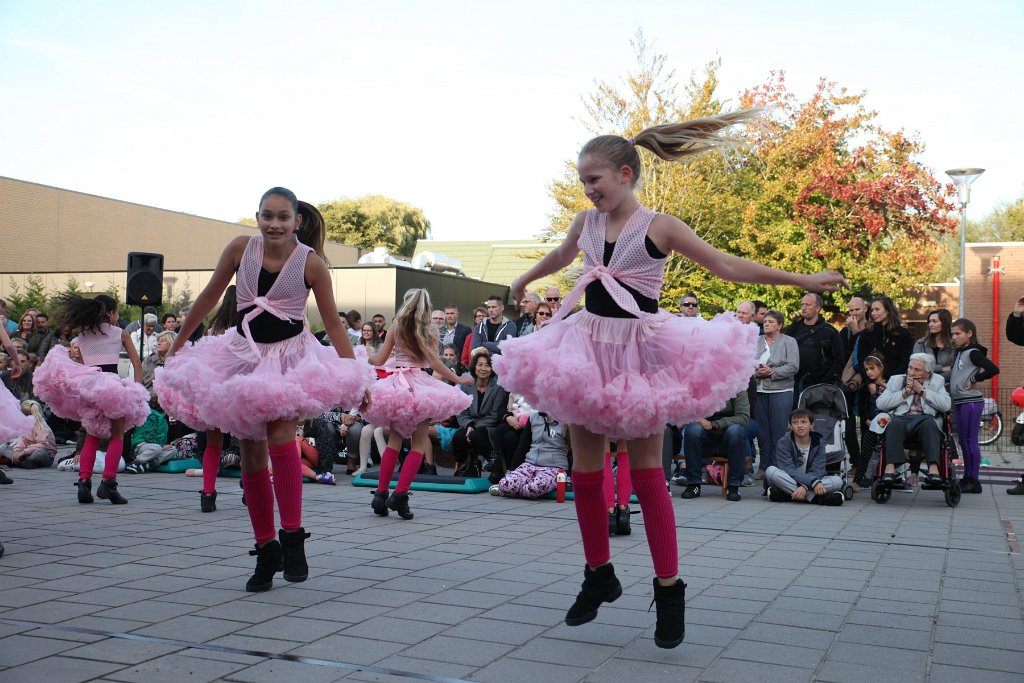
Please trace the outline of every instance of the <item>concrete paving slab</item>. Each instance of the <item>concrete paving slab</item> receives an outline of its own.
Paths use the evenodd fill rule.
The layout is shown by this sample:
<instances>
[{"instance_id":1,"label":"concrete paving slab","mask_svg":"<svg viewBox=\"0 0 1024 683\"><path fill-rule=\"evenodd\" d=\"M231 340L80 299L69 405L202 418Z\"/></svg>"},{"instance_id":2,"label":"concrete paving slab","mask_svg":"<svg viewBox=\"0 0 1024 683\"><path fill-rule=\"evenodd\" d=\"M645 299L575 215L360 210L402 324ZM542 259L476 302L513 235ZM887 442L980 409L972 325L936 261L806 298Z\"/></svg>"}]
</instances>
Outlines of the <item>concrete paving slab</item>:
<instances>
[{"instance_id":1,"label":"concrete paving slab","mask_svg":"<svg viewBox=\"0 0 1024 683\"><path fill-rule=\"evenodd\" d=\"M50 470L23 471L0 499L7 553L0 561L0 681L188 681L351 680L409 681L416 676L508 683L603 681L884 681L1020 681L1024 558L1009 551L1002 520L1011 519L1024 530L1024 501L994 494L968 497L953 511L934 495L916 494L880 507L861 494L839 509L772 504L755 495L729 505L710 496L692 501L673 499L680 539L680 572L688 582L687 641L674 650L661 650L652 643L651 568L640 514L634 516L634 535L610 538L612 557L626 592L616 603L603 606L594 622L576 628L563 625L564 613L579 589L583 559L572 507L556 503L440 493L417 494L412 523L372 516L364 490L346 486L305 488L311 578L303 584L288 584L278 577L272 592L251 595L242 589L253 567L248 519L230 480L220 480L224 503L212 516L198 512L193 480L172 475L125 476L121 489L132 502L123 508L77 505L69 476Z\"/></svg>"}]
</instances>

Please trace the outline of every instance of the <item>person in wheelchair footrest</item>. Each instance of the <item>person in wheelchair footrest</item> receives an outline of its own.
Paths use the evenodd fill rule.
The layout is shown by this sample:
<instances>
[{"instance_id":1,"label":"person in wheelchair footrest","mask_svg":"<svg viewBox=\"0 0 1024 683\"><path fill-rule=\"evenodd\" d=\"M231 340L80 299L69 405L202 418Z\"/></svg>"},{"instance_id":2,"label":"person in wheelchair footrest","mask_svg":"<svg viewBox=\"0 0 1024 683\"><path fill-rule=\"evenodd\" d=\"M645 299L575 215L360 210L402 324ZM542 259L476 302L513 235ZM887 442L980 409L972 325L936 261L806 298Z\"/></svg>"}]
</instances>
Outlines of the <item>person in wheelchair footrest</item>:
<instances>
[{"instance_id":1,"label":"person in wheelchair footrest","mask_svg":"<svg viewBox=\"0 0 1024 683\"><path fill-rule=\"evenodd\" d=\"M906 441L919 441L929 468L926 483L935 486L941 485L943 480L941 472L941 445L943 436L938 419L951 408L951 398L945 387L943 377L933 372L934 360L930 355L921 353L911 355L907 375L892 375L885 390L877 399L877 408L893 415L885 431L886 467L882 482L893 483L896 479L895 468L906 462L905 445Z\"/></svg>"}]
</instances>

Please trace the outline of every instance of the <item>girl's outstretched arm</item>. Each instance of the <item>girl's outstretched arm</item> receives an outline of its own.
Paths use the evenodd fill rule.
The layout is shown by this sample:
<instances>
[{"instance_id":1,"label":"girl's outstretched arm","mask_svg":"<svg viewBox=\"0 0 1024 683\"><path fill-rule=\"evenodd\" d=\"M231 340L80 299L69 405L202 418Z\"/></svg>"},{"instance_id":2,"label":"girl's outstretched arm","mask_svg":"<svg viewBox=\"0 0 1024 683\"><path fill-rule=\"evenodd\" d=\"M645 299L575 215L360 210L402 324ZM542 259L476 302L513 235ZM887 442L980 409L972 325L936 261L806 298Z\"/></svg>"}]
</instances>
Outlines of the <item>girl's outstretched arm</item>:
<instances>
[{"instance_id":1,"label":"girl's outstretched arm","mask_svg":"<svg viewBox=\"0 0 1024 683\"><path fill-rule=\"evenodd\" d=\"M837 290L841 286L849 288L849 284L840 272L828 270L809 275L792 273L771 267L737 256L720 251L697 236L690 227L677 218L660 213L651 224L648 235L662 252L675 251L703 266L715 275L727 281L757 284L789 285L816 292Z\"/></svg>"},{"instance_id":2,"label":"girl's outstretched arm","mask_svg":"<svg viewBox=\"0 0 1024 683\"><path fill-rule=\"evenodd\" d=\"M128 332L121 330L121 336L122 346L126 351L133 369L134 379L136 383L143 384L141 364L137 348Z\"/></svg>"},{"instance_id":3,"label":"girl's outstretched arm","mask_svg":"<svg viewBox=\"0 0 1024 683\"><path fill-rule=\"evenodd\" d=\"M181 327L178 335L168 352L169 357L180 349L205 318L214 308L233 277L239 266L242 256L250 238L243 235L233 239L222 252L210 281L196 299Z\"/></svg>"},{"instance_id":4,"label":"girl's outstretched arm","mask_svg":"<svg viewBox=\"0 0 1024 683\"><path fill-rule=\"evenodd\" d=\"M395 343L395 334L388 334L378 352L367 358L370 364L377 367L381 366L387 361L391 354ZM391 326L394 327L394 319Z\"/></svg>"},{"instance_id":5,"label":"girl's outstretched arm","mask_svg":"<svg viewBox=\"0 0 1024 683\"><path fill-rule=\"evenodd\" d=\"M20 376L22 371L18 356L17 351L7 333L4 325L0 324L0 344L11 359L11 376L13 380Z\"/></svg>"},{"instance_id":6,"label":"girl's outstretched arm","mask_svg":"<svg viewBox=\"0 0 1024 683\"><path fill-rule=\"evenodd\" d=\"M574 218L567 235L563 242L557 247L549 252L525 273L517 278L511 285L511 295L517 309L525 293L526 286L539 278L555 273L571 265L579 252L578 241L580 237L586 212L580 212Z\"/></svg>"},{"instance_id":7,"label":"girl's outstretched arm","mask_svg":"<svg viewBox=\"0 0 1024 683\"><path fill-rule=\"evenodd\" d=\"M307 256L305 267L305 276L307 281L311 286L321 318L324 323L325 329L339 357L353 359L355 355L347 333L339 318L333 293L333 286L330 274L323 260L314 252L310 252Z\"/></svg>"}]
</instances>

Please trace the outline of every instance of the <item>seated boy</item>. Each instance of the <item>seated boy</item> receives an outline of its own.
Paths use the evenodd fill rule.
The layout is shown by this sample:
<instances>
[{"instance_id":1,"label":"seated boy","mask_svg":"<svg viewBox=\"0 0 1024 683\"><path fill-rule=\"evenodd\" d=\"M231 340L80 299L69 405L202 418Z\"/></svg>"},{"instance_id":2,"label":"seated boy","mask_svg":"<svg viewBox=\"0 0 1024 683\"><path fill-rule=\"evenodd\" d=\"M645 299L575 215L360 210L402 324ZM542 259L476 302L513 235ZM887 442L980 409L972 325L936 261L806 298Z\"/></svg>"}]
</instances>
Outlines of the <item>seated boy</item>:
<instances>
[{"instance_id":1,"label":"seated boy","mask_svg":"<svg viewBox=\"0 0 1024 683\"><path fill-rule=\"evenodd\" d=\"M811 431L814 416L807 409L797 409L791 413L789 423L790 433L780 438L776 446L773 465L767 468L765 475L769 488L769 497L773 502L792 501L813 502L820 505L841 506L844 501L841 476L826 474L826 455L822 437Z\"/></svg>"}]
</instances>

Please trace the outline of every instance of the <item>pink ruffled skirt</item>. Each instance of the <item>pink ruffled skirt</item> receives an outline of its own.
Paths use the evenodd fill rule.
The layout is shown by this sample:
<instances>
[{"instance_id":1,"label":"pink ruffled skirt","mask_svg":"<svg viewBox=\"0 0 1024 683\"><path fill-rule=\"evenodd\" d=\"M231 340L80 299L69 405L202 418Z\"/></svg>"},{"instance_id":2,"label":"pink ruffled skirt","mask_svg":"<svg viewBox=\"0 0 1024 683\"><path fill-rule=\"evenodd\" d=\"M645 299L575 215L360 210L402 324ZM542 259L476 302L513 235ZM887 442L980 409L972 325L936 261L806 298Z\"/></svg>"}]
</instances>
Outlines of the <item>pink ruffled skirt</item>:
<instances>
[{"instance_id":1,"label":"pink ruffled skirt","mask_svg":"<svg viewBox=\"0 0 1024 683\"><path fill-rule=\"evenodd\" d=\"M72 360L64 346L56 346L48 353L44 362L34 373L33 382L35 393L48 405L55 414L66 419L80 421L88 434L103 438L110 437L110 421L124 418L126 430L144 423L150 414L149 393L144 386L128 378L121 378L115 374L102 371L99 367L83 365Z\"/></svg>"},{"instance_id":2,"label":"pink ruffled skirt","mask_svg":"<svg viewBox=\"0 0 1024 683\"><path fill-rule=\"evenodd\" d=\"M499 383L509 391L523 395L530 405L561 420L613 438L640 438L662 432L667 424L682 425L710 415L723 407L727 400L745 389L755 369L757 326L741 324L731 316L721 316L713 320L679 317L663 311L640 318L608 318L581 311L525 337L509 339L501 343L501 353L492 360Z\"/></svg>"},{"instance_id":3,"label":"pink ruffled skirt","mask_svg":"<svg viewBox=\"0 0 1024 683\"><path fill-rule=\"evenodd\" d=\"M429 375L418 368L408 368L393 371L391 375L377 381L371 388L371 406L362 414L368 423L378 426L388 426L407 438L411 436L419 424L425 421L431 423L442 421L465 410L472 401L472 397L455 386L449 385Z\"/></svg>"},{"instance_id":4,"label":"pink ruffled skirt","mask_svg":"<svg viewBox=\"0 0 1024 683\"><path fill-rule=\"evenodd\" d=\"M155 372L154 386L161 405L170 415L196 430L219 429L244 439L266 440L266 423L281 420L298 420L340 407L349 408L359 405L373 380L373 373L364 356L353 359L340 359L334 348L324 346L307 330L292 338L276 343L257 343L258 354L254 353L247 339L233 329L220 336L205 337L193 346L183 348Z\"/></svg>"},{"instance_id":5,"label":"pink ruffled skirt","mask_svg":"<svg viewBox=\"0 0 1024 683\"><path fill-rule=\"evenodd\" d=\"M34 426L35 422L33 417L24 415L21 410L20 401L9 391L0 384L0 443L4 443L13 439L26 435Z\"/></svg>"}]
</instances>

